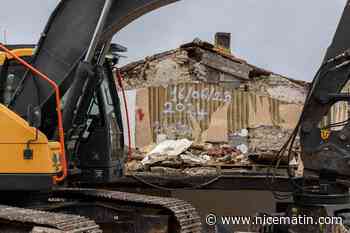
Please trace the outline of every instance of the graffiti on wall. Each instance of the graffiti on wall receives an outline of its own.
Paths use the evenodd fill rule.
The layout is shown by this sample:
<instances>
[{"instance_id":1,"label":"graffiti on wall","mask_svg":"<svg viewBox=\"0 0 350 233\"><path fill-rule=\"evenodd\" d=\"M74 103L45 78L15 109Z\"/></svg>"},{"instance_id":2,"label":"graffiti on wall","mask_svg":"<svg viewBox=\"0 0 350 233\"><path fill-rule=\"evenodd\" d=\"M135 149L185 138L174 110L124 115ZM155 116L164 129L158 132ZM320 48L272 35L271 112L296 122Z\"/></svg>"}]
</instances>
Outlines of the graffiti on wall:
<instances>
[{"instance_id":1,"label":"graffiti on wall","mask_svg":"<svg viewBox=\"0 0 350 233\"><path fill-rule=\"evenodd\" d=\"M224 90L225 89L219 90L211 86L199 88L194 85L192 86L173 86L169 88L169 98L164 104L162 113L165 115L169 115L180 114L184 113L189 115L199 120L203 120L206 118L208 118L210 113L206 105L202 102L208 102L206 103L215 102L221 104L230 104L232 101L232 92Z\"/></svg>"}]
</instances>

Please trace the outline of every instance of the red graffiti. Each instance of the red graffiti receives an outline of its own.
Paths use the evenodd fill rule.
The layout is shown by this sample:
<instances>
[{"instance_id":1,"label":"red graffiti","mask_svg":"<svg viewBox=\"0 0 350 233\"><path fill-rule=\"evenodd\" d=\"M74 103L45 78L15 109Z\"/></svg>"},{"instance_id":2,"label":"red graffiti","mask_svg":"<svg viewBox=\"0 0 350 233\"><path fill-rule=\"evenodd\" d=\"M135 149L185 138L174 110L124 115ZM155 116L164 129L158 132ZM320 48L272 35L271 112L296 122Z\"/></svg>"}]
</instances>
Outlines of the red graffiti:
<instances>
[{"instance_id":1,"label":"red graffiti","mask_svg":"<svg viewBox=\"0 0 350 233\"><path fill-rule=\"evenodd\" d=\"M142 121L143 120L145 115L142 109L138 109L137 112L137 116L139 121Z\"/></svg>"}]
</instances>

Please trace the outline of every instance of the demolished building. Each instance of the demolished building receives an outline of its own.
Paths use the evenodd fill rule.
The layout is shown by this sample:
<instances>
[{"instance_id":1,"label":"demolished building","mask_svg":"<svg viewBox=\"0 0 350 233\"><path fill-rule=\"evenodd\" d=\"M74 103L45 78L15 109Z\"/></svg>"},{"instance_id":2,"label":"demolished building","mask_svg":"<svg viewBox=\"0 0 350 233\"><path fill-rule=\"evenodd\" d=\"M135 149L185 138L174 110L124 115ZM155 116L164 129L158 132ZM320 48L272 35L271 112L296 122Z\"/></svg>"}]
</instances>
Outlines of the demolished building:
<instances>
[{"instance_id":1,"label":"demolished building","mask_svg":"<svg viewBox=\"0 0 350 233\"><path fill-rule=\"evenodd\" d=\"M137 159L129 165L129 170L145 170L153 168L154 171L159 171L159 167L183 170L190 167L217 166L222 165L243 166L256 162L270 162L286 140L298 121L308 89L308 83L288 78L258 67L233 55L227 45L230 38L227 34L216 34L216 44L214 45L197 39L176 49L148 57L140 61L134 62L121 68L127 93L129 111L131 116L132 146L137 149ZM184 139L189 141L178 154L171 156L166 152L170 145L174 145ZM164 147L164 143L169 145L162 151L157 150L156 146ZM298 145L294 148L298 151ZM153 153L154 149L158 152Z\"/></svg>"}]
</instances>

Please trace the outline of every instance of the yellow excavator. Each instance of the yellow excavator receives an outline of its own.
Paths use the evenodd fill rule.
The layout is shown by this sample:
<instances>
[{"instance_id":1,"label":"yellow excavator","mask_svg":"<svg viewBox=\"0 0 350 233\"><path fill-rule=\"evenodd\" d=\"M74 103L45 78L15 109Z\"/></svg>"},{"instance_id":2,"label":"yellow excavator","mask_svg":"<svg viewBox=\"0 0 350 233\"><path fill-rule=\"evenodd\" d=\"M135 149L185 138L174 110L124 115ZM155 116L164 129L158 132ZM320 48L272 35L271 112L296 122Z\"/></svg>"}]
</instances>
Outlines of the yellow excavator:
<instances>
[{"instance_id":1,"label":"yellow excavator","mask_svg":"<svg viewBox=\"0 0 350 233\"><path fill-rule=\"evenodd\" d=\"M113 35L130 23L148 12L177 1L171 0L61 0L51 16L32 55L33 50L14 50L0 43L0 59L2 63L0 81L0 232L52 232L56 233L145 232L198 233L202 232L200 217L192 205L182 200L121 192L110 189L100 189L116 182L123 176L125 155L120 104L113 71L117 59L106 57L107 53L118 52L111 43ZM335 102L350 100L349 94L339 93L350 77L350 39L349 34L350 6L348 2L334 38L324 61L311 86L299 124L281 151L279 158L290 150L299 132L305 169L304 179L289 177L297 209L311 210L333 205L330 212L342 215L345 219L349 209L337 210L339 206L349 203L348 181L350 176L349 149L350 142L349 121L335 123L320 130L319 123ZM264 232L326 232L318 226L296 228L287 224L264 228ZM25 67L21 76L14 73L12 62ZM337 126L343 126L342 131L331 130ZM286 211L286 215L293 214L294 207Z\"/></svg>"},{"instance_id":2,"label":"yellow excavator","mask_svg":"<svg viewBox=\"0 0 350 233\"><path fill-rule=\"evenodd\" d=\"M118 58L111 53L96 70L88 70L94 79L92 84L87 83L83 93L84 98L76 111L84 116L84 124L72 125L76 132L67 130L64 137L63 114L71 99L61 100L60 89L56 83L31 65L36 56L34 46L5 46L0 44L1 53L0 74L1 79L0 88L0 126L1 130L0 141L0 149L3 153L0 159L0 190L1 194L0 217L0 232L89 232L93 233L104 232L151 232L155 230L162 232L200 232L201 224L198 214L190 204L173 198L165 198L106 190L96 189L98 185L111 183L122 176L122 164L125 157L123 145L123 134L120 130L121 126L120 108L112 68ZM25 81L29 75L44 81L54 92L53 110L52 119L52 135L48 136L42 132L48 129L42 128L42 108L30 102L26 103L27 111L22 115L10 110L11 102ZM123 51L123 46L110 45L108 50L116 52ZM79 158L73 158L74 153L84 153L84 161ZM88 68L84 67L84 71L79 71L82 76L86 77ZM78 144L72 148L67 142ZM73 156L68 160L66 156L69 152ZM104 56L108 53L104 51Z\"/></svg>"}]
</instances>

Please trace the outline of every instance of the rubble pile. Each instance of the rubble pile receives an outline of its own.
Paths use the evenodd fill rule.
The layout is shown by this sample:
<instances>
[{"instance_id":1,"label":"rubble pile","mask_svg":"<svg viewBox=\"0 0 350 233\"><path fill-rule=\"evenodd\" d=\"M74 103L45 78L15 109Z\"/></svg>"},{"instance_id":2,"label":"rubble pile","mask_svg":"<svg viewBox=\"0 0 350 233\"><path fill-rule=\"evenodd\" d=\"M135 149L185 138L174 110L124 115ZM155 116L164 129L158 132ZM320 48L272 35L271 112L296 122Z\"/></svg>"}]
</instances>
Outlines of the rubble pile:
<instances>
[{"instance_id":1,"label":"rubble pile","mask_svg":"<svg viewBox=\"0 0 350 233\"><path fill-rule=\"evenodd\" d=\"M290 129L285 129L277 127L269 126L262 126L257 128L251 129L249 131L249 148L251 153L269 153L273 154L279 151L280 149L285 143L293 131ZM296 149L300 149L299 137L296 138L295 147Z\"/></svg>"},{"instance_id":2,"label":"rubble pile","mask_svg":"<svg viewBox=\"0 0 350 233\"><path fill-rule=\"evenodd\" d=\"M282 129L280 128L265 126L249 130L249 137L247 138L249 149L248 151L242 144L236 146L223 143L196 143L186 139L174 140L165 140L157 145L155 144L142 149L136 150L132 160L128 164L127 170L130 172L150 172L159 174L174 175L182 174L191 175L206 174L215 173L217 167L234 168L238 168L246 166L252 166L253 164L270 165L275 159L277 153L290 135L291 130ZM294 157L298 159L300 148L298 137L294 149ZM281 165L287 165L289 161L286 156L281 161Z\"/></svg>"},{"instance_id":3,"label":"rubble pile","mask_svg":"<svg viewBox=\"0 0 350 233\"><path fill-rule=\"evenodd\" d=\"M227 144L202 143L202 144L195 143L186 139L182 139L180 140L167 140L157 145L154 145L143 150L138 150L136 155L132 161L128 163L128 171L150 171L160 173L172 174L185 173L193 175L195 173L202 173L206 167L206 173L215 170L215 167L219 165L226 166L232 166L237 165L242 166L250 164L248 155L238 149ZM146 151L151 149L151 151Z\"/></svg>"},{"instance_id":4,"label":"rubble pile","mask_svg":"<svg viewBox=\"0 0 350 233\"><path fill-rule=\"evenodd\" d=\"M250 160L256 163L266 164L270 164L276 157L276 155L287 141L292 132L292 129L285 129L277 127L265 126L255 128L250 130L249 143L249 151L250 149L249 158ZM293 152L294 158L298 158L300 155L300 149L301 151L300 145L299 136L297 136L293 147L294 148ZM289 161L287 156L282 156L281 164L287 165Z\"/></svg>"}]
</instances>

